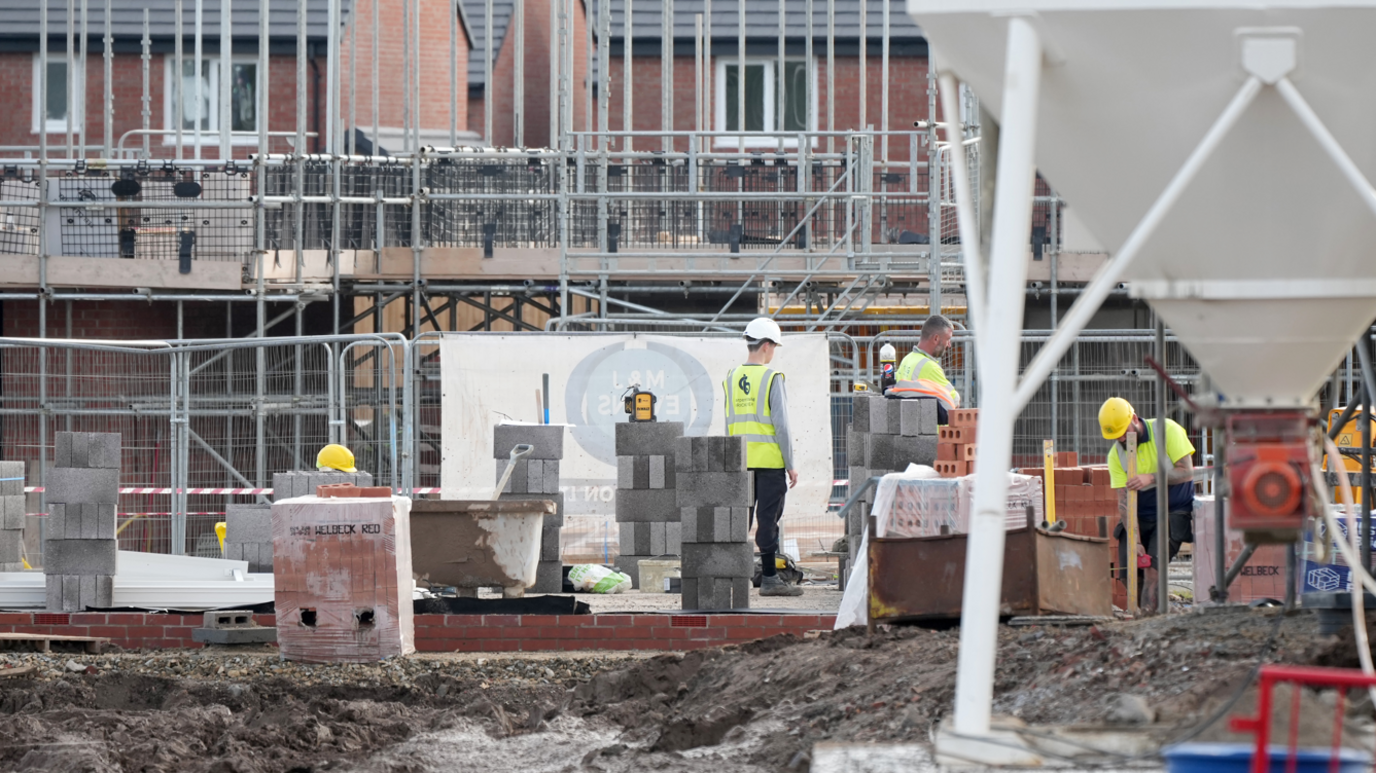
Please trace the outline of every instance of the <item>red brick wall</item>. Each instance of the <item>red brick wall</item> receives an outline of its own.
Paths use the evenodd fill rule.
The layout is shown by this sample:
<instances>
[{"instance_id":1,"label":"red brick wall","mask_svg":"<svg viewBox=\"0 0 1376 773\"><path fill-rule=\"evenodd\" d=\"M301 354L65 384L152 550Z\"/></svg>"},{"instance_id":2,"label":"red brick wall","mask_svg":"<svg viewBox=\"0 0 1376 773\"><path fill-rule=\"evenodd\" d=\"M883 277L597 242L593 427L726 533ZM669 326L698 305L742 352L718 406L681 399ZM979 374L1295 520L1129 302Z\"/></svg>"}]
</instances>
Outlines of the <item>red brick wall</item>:
<instances>
[{"instance_id":1,"label":"red brick wall","mask_svg":"<svg viewBox=\"0 0 1376 773\"><path fill-rule=\"evenodd\" d=\"M827 614L773 615L728 613L700 615L636 614L564 615L416 615L416 650L428 652L475 651L479 652L558 651L601 649L671 651L705 648L745 642L780 634L802 635L810 631L833 629L835 615ZM202 614L102 613L75 613L63 615L26 613L0 613L0 632L104 637L124 649L200 648L192 639L192 630L202 626ZM275 615L254 615L259 625L275 626Z\"/></svg>"},{"instance_id":2,"label":"red brick wall","mask_svg":"<svg viewBox=\"0 0 1376 773\"><path fill-rule=\"evenodd\" d=\"M379 2L379 96L378 121L382 127L403 127L405 64L403 56L403 0L359 0L357 7L358 30L357 35L358 57L355 84L358 123L369 135L373 124L372 33L373 5ZM450 90L450 11L452 4L447 0L423 0L421 4L421 92L420 127L429 130L449 130L451 102L456 106L457 130L466 131L469 125L467 75L469 44L461 24L457 30L457 74L454 91ZM347 126L349 115L350 33L346 30L341 45L341 116Z\"/></svg>"},{"instance_id":3,"label":"red brick wall","mask_svg":"<svg viewBox=\"0 0 1376 773\"><path fill-rule=\"evenodd\" d=\"M867 85L865 121L860 120L860 67L858 57L838 57L835 61L835 131L862 129L864 122L881 129L883 77L879 58L874 56L868 59L865 81ZM914 121L927 119L927 61L925 57L891 57L889 79L889 131L912 131ZM632 131L656 131L662 129L661 111L663 91L661 87L660 58L656 56L635 56L633 60ZM680 56L675 58L672 95L674 102L674 129L680 131L695 130L697 83L694 58ZM623 57L612 57L610 69L610 103L608 124L611 131L624 131L623 113L625 61ZM816 81L817 91L816 126L819 131L827 130L828 102L826 63L824 54L816 59ZM890 159L897 161L907 161L910 144L903 138L890 138ZM713 95L704 119L705 129L715 130L716 91L716 69L714 63L711 73ZM646 138L636 143L642 147L659 147L659 140ZM876 157L880 149L876 141Z\"/></svg>"},{"instance_id":4,"label":"red brick wall","mask_svg":"<svg viewBox=\"0 0 1376 773\"><path fill-rule=\"evenodd\" d=\"M33 130L34 53L0 53L0 102L9 108L0 113L0 145L38 145L39 137ZM114 105L113 140L116 144L125 132L142 128L142 62L139 54L117 54L113 58ZM296 127L296 86L295 57L271 56L269 63L270 95L269 129L273 131L294 131ZM100 54L88 55L85 120L87 145L101 145L104 135L104 64ZM170 54L153 54L150 63L150 129L161 130L171 124L171 118L165 116L164 88ZM152 156L159 158L175 157L175 147L164 143L162 136L154 136L150 142ZM307 92L307 131L316 130L313 92ZM218 158L218 137L203 141L203 158ZM325 109L324 58L317 60L321 75L320 110ZM235 146L234 157L243 159L256 150L256 146ZM285 152L290 149L285 138L271 141L272 152ZM49 133L48 142L54 145L65 145L66 133ZM139 148L143 144L136 134L126 141L125 148ZM190 158L192 143L184 140L187 149L183 155ZM308 90L314 73L308 68ZM190 60L191 51L184 54Z\"/></svg>"},{"instance_id":5,"label":"red brick wall","mask_svg":"<svg viewBox=\"0 0 1376 773\"><path fill-rule=\"evenodd\" d=\"M550 27L550 0L530 0L525 4L524 76L524 145L528 147L547 147L552 143L549 134L550 110L550 90L558 85L550 83L550 58L557 43ZM513 147L515 134L514 104L515 40L513 20L493 66L493 83L488 85L485 98L493 107L493 145ZM573 95L574 128L581 131L585 122L586 98L586 17L583 3L575 3L574 28L571 33L574 50ZM480 135L484 129L482 112L486 105L470 110L470 127Z\"/></svg>"}]
</instances>

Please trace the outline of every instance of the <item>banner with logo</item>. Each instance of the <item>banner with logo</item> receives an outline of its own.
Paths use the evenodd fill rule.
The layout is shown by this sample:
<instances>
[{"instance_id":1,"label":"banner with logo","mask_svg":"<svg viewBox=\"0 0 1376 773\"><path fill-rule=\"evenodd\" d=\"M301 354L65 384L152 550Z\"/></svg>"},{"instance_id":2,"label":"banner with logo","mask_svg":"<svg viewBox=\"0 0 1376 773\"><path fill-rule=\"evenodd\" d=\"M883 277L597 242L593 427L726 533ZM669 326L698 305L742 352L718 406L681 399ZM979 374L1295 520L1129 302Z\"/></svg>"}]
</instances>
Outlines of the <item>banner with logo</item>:
<instances>
[{"instance_id":1,"label":"banner with logo","mask_svg":"<svg viewBox=\"0 0 1376 773\"><path fill-rule=\"evenodd\" d=\"M495 480L492 428L501 422L541 422L539 405L543 373L551 375L550 422L567 424L560 475L568 515L613 513L617 470L613 424L626 421L623 396L634 385L655 395L658 420L683 422L687 435L725 435L723 379L732 368L746 361L745 342L733 337L685 337L639 334L472 333L447 335L441 340L443 451L441 481L444 499L490 498ZM824 514L833 479L829 348L825 335L789 335L769 366L785 375L794 458L801 482L787 497L786 514Z\"/></svg>"}]
</instances>

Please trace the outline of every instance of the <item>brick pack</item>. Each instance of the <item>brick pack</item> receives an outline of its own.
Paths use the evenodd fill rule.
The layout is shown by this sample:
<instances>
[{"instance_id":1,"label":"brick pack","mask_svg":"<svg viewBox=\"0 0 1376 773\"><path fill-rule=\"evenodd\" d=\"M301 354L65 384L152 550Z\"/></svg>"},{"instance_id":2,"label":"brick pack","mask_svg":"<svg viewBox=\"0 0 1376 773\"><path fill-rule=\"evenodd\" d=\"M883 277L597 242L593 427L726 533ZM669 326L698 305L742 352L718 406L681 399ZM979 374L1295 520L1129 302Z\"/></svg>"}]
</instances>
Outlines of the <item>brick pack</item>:
<instances>
[{"instance_id":1,"label":"brick pack","mask_svg":"<svg viewBox=\"0 0 1376 773\"><path fill-rule=\"evenodd\" d=\"M748 541L750 510L754 503L754 475L747 467L747 443L744 437L685 437L678 440L676 479L678 484L676 493L682 544L681 578L682 608L689 610L747 609L749 605L749 591L754 570L754 551Z\"/></svg>"},{"instance_id":2,"label":"brick pack","mask_svg":"<svg viewBox=\"0 0 1376 773\"><path fill-rule=\"evenodd\" d=\"M556 503L555 516L545 516L542 528L540 557L535 584L529 590L539 593L559 593L563 591L563 566L560 553L561 535L564 519L564 497L560 490L560 467L564 446L564 424L500 424L494 428L494 486L499 482L508 465L511 451L518 444L532 445L532 453L516 462L511 475L499 496L501 500L546 499Z\"/></svg>"},{"instance_id":3,"label":"brick pack","mask_svg":"<svg viewBox=\"0 0 1376 773\"><path fill-rule=\"evenodd\" d=\"M55 611L80 612L90 607L105 608L113 606L113 577L117 571L116 511L121 455L121 436L117 433L56 432L54 465L46 482L46 497L49 508L44 553L47 609ZM9 563L7 540L0 536L0 563ZM23 482L17 482L21 511ZM5 505L7 523L10 504L7 496ZM19 465L18 477L22 478L22 463L4 463ZM6 473L0 477L17 477Z\"/></svg>"},{"instance_id":4,"label":"brick pack","mask_svg":"<svg viewBox=\"0 0 1376 773\"><path fill-rule=\"evenodd\" d=\"M640 588L639 563L642 559L681 554L682 537L676 491L680 481L678 473L677 444L683 433L682 422L623 422L615 425L615 445L617 456L617 485L615 512L619 533L620 555L613 561L617 569L631 577L635 588Z\"/></svg>"},{"instance_id":5,"label":"brick pack","mask_svg":"<svg viewBox=\"0 0 1376 773\"><path fill-rule=\"evenodd\" d=\"M308 496L276 501L272 507L275 604L278 641L283 658L311 662L369 662L414 652L410 515L411 500L405 497L375 498L323 498Z\"/></svg>"}]
</instances>

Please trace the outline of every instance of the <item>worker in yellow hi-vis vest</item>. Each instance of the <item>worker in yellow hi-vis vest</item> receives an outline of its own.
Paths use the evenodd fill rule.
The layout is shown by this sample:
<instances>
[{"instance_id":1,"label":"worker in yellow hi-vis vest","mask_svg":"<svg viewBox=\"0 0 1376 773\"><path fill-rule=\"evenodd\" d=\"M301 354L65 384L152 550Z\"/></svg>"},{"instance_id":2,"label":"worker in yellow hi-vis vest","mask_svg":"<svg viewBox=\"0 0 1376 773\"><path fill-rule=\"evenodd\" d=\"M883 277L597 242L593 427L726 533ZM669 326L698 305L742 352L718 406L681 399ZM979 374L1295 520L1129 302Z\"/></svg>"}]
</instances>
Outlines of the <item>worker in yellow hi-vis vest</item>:
<instances>
[{"instance_id":1,"label":"worker in yellow hi-vis vest","mask_svg":"<svg viewBox=\"0 0 1376 773\"><path fill-rule=\"evenodd\" d=\"M948 411L961 407L960 396L944 373L940 360L948 349L953 336L954 326L948 319L939 314L931 314L924 323L918 345L901 362L896 372L896 383L885 392L886 396L896 398L919 399L933 399L937 401L938 423L944 425L948 423Z\"/></svg>"},{"instance_id":2,"label":"worker in yellow hi-vis vest","mask_svg":"<svg viewBox=\"0 0 1376 773\"><path fill-rule=\"evenodd\" d=\"M748 347L747 363L733 369L724 382L727 435L745 437L747 442L747 466L754 474L755 505L751 517L757 521L756 544L760 552L762 573L760 591L761 596L802 596L803 588L785 582L777 574L776 555L779 551L779 523L782 517L787 489L796 485L799 476L793 461L784 387L784 375L768 367L783 337L779 325L770 318L757 318L747 325L744 336Z\"/></svg>"}]
</instances>

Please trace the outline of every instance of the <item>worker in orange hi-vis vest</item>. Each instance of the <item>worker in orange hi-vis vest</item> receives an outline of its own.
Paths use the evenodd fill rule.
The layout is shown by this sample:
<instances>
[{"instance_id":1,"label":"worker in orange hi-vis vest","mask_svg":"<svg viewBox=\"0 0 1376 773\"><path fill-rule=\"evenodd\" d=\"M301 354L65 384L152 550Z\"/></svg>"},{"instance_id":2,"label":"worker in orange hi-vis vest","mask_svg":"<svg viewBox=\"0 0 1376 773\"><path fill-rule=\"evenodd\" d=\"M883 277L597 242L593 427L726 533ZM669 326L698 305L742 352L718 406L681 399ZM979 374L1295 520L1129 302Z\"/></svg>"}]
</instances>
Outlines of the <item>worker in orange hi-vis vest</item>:
<instances>
[{"instance_id":1,"label":"worker in orange hi-vis vest","mask_svg":"<svg viewBox=\"0 0 1376 773\"><path fill-rule=\"evenodd\" d=\"M944 425L948 423L948 411L961 407L960 395L946 376L939 361L949 348L953 335L954 327L950 320L939 314L933 314L924 322L919 343L902 361L897 369L895 385L885 392L887 397L913 399L936 399L938 407L938 423Z\"/></svg>"}]
</instances>

